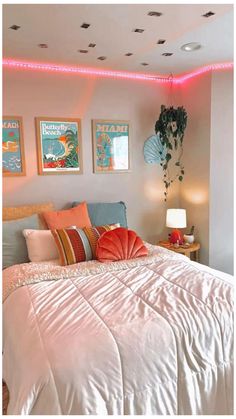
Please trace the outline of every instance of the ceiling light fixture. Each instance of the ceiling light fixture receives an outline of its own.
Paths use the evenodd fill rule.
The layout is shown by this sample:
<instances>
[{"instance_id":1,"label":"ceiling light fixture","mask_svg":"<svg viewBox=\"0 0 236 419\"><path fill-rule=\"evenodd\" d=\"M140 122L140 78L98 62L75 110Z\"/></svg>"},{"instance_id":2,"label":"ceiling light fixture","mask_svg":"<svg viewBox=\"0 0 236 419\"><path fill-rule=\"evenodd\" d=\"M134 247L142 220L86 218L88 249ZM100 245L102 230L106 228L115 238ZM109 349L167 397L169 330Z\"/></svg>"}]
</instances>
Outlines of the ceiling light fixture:
<instances>
[{"instance_id":1,"label":"ceiling light fixture","mask_svg":"<svg viewBox=\"0 0 236 419\"><path fill-rule=\"evenodd\" d=\"M173 53L163 53L162 56L164 56L168 57L173 55Z\"/></svg>"},{"instance_id":2,"label":"ceiling light fixture","mask_svg":"<svg viewBox=\"0 0 236 419\"><path fill-rule=\"evenodd\" d=\"M95 43L91 43L87 46L91 48L97 47L96 46L96 44Z\"/></svg>"},{"instance_id":3,"label":"ceiling light fixture","mask_svg":"<svg viewBox=\"0 0 236 419\"><path fill-rule=\"evenodd\" d=\"M234 68L233 62L230 62L214 64L202 67L189 73L171 78L169 76L153 74L135 73L120 71L104 70L93 68L87 68L75 66L70 67L70 66L57 65L42 63L26 62L22 61L18 61L11 59L3 59L2 62L3 66L9 68L13 68L23 70L28 70L49 72L58 73L67 73L74 74L83 75L87 77L92 76L122 79L140 80L147 81L151 81L163 83L168 83L181 84L187 80L197 76L211 71L230 70Z\"/></svg>"},{"instance_id":4,"label":"ceiling light fixture","mask_svg":"<svg viewBox=\"0 0 236 419\"><path fill-rule=\"evenodd\" d=\"M144 62L142 63L141 64L141 65L146 66L150 65L149 64L145 62Z\"/></svg>"},{"instance_id":5,"label":"ceiling light fixture","mask_svg":"<svg viewBox=\"0 0 236 419\"><path fill-rule=\"evenodd\" d=\"M41 43L37 45L39 46L37 47L42 48L48 48L48 45L44 43Z\"/></svg>"},{"instance_id":6,"label":"ceiling light fixture","mask_svg":"<svg viewBox=\"0 0 236 419\"><path fill-rule=\"evenodd\" d=\"M90 27L90 24L86 23L84 23L81 25L81 29L82 28L86 29Z\"/></svg>"},{"instance_id":7,"label":"ceiling light fixture","mask_svg":"<svg viewBox=\"0 0 236 419\"><path fill-rule=\"evenodd\" d=\"M202 48L202 45L196 42L190 42L192 43L188 43L181 46L181 50L185 51L186 52L190 52L198 50Z\"/></svg>"},{"instance_id":8,"label":"ceiling light fixture","mask_svg":"<svg viewBox=\"0 0 236 419\"><path fill-rule=\"evenodd\" d=\"M88 50L83 49L79 49L81 50L78 50L78 52L83 53L88 53Z\"/></svg>"},{"instance_id":9,"label":"ceiling light fixture","mask_svg":"<svg viewBox=\"0 0 236 419\"><path fill-rule=\"evenodd\" d=\"M133 53L126 53L125 56L129 56L128 57L133 55Z\"/></svg>"},{"instance_id":10,"label":"ceiling light fixture","mask_svg":"<svg viewBox=\"0 0 236 419\"><path fill-rule=\"evenodd\" d=\"M100 60L101 60L101 61L106 59L108 57L102 56L101 56L96 59Z\"/></svg>"},{"instance_id":11,"label":"ceiling light fixture","mask_svg":"<svg viewBox=\"0 0 236 419\"><path fill-rule=\"evenodd\" d=\"M210 11L202 15L202 17L208 18L214 15L215 15L215 13Z\"/></svg>"},{"instance_id":12,"label":"ceiling light fixture","mask_svg":"<svg viewBox=\"0 0 236 419\"><path fill-rule=\"evenodd\" d=\"M153 16L158 17L162 16L162 13L154 11L150 11L149 13L148 11L148 16Z\"/></svg>"},{"instance_id":13,"label":"ceiling light fixture","mask_svg":"<svg viewBox=\"0 0 236 419\"><path fill-rule=\"evenodd\" d=\"M144 29L137 28L132 31L138 33L143 33L144 31Z\"/></svg>"},{"instance_id":14,"label":"ceiling light fixture","mask_svg":"<svg viewBox=\"0 0 236 419\"><path fill-rule=\"evenodd\" d=\"M8 28L14 30L15 30L15 31L21 28L21 27L17 25L13 25Z\"/></svg>"},{"instance_id":15,"label":"ceiling light fixture","mask_svg":"<svg viewBox=\"0 0 236 419\"><path fill-rule=\"evenodd\" d=\"M159 39L157 42L157 44L163 44L167 41L163 39Z\"/></svg>"}]
</instances>

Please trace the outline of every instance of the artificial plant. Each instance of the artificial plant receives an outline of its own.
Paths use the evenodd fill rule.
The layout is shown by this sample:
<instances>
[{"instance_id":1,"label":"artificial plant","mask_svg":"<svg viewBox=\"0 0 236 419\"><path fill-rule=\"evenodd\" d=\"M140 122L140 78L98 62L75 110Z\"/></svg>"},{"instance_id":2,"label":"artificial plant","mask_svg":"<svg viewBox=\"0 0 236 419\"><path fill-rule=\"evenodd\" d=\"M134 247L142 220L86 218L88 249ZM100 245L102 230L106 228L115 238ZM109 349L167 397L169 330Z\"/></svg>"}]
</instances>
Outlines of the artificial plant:
<instances>
[{"instance_id":1,"label":"artificial plant","mask_svg":"<svg viewBox=\"0 0 236 419\"><path fill-rule=\"evenodd\" d=\"M179 107L176 109L172 107L166 108L164 104L161 107L161 112L159 118L156 122L155 127L155 131L159 136L161 143L163 147L166 151L165 153L159 152L160 156L161 164L163 171L163 179L165 187L165 202L167 199L168 193L168 189L173 182L177 179L181 182L183 179L185 173L183 164L181 160L183 152L183 143L184 133L187 123L187 112L183 107ZM174 151L178 152L177 153L177 158L175 164L177 172L172 178L169 170L169 163L173 156Z\"/></svg>"}]
</instances>

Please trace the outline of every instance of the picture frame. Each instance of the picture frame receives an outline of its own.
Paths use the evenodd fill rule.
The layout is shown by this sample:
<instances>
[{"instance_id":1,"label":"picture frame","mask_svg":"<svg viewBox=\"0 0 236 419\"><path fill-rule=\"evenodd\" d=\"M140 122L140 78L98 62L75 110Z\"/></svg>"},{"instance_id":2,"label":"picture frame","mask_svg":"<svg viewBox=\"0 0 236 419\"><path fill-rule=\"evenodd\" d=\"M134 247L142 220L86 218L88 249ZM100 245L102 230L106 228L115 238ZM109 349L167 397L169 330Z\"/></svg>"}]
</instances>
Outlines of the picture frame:
<instances>
[{"instance_id":1,"label":"picture frame","mask_svg":"<svg viewBox=\"0 0 236 419\"><path fill-rule=\"evenodd\" d=\"M95 174L114 173L125 173L130 172L130 122L126 120L93 119L92 124L93 157L93 169Z\"/></svg>"},{"instance_id":2,"label":"picture frame","mask_svg":"<svg viewBox=\"0 0 236 419\"><path fill-rule=\"evenodd\" d=\"M24 149L23 124L23 120L21 116L3 116L2 119L2 172L4 177L21 176L26 176L25 154Z\"/></svg>"},{"instance_id":3,"label":"picture frame","mask_svg":"<svg viewBox=\"0 0 236 419\"><path fill-rule=\"evenodd\" d=\"M75 118L68 118L60 117L62 118L46 117L35 117L36 131L37 149L38 171L38 175L65 174L83 174L82 148L81 119Z\"/></svg>"}]
</instances>

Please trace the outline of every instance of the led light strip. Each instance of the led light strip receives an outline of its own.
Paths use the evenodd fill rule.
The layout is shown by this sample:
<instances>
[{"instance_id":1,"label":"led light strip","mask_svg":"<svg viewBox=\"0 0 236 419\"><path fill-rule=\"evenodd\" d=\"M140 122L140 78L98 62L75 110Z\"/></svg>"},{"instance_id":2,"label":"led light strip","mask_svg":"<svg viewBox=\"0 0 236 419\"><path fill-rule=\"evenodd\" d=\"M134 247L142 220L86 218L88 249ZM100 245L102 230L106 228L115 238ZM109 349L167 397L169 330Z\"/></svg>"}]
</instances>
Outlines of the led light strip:
<instances>
[{"instance_id":1,"label":"led light strip","mask_svg":"<svg viewBox=\"0 0 236 419\"><path fill-rule=\"evenodd\" d=\"M180 84L191 78L192 78L210 71L219 70L229 69L233 68L233 62L214 64L205 66L184 75L174 77L155 75L153 74L135 73L121 71L103 70L90 68L86 68L74 66L71 67L67 66L49 64L18 61L10 59L2 59L3 66L11 68L16 68L23 69L44 71L62 73L67 73L78 74L86 76L95 76L112 78L125 79L139 80L144 81L152 81L160 83L169 83Z\"/></svg>"}]
</instances>

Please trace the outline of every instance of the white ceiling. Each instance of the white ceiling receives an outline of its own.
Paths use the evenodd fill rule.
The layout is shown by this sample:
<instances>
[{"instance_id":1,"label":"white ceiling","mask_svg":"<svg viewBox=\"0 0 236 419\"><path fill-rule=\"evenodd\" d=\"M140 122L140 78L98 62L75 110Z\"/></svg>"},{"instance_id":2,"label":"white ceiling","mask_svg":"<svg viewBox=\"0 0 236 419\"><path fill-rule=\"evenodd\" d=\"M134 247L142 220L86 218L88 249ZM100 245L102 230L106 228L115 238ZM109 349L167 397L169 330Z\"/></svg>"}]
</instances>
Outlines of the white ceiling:
<instances>
[{"instance_id":1,"label":"white ceiling","mask_svg":"<svg viewBox=\"0 0 236 419\"><path fill-rule=\"evenodd\" d=\"M178 74L208 64L219 62L233 61L233 5L221 4L211 5L201 4L175 4L171 5L157 4L146 5L142 4L76 4L67 5L63 4L11 4L3 6L3 58L14 58L32 61L92 67L109 69L162 74ZM191 42L200 42L204 48L194 52L185 52L180 49L181 45ZM157 11L164 14L160 17L153 17L146 15L150 11ZM201 16L208 11L216 12L214 16L207 18ZM84 22L92 25L87 29L83 29L79 26ZM8 28L15 24L22 27L16 31ZM49 44L47 49L42 49L37 46L41 43ZM165 45L157 45L158 39L166 39ZM146 29L140 34L132 31L136 28ZM88 54L79 53L78 49L89 49ZM161 55L166 52L174 53L169 58ZM96 48L88 48L88 43L96 43ZM107 56L105 61L97 60L98 56ZM134 54L129 57L124 55L129 52ZM145 61L149 66L141 65Z\"/></svg>"}]
</instances>

